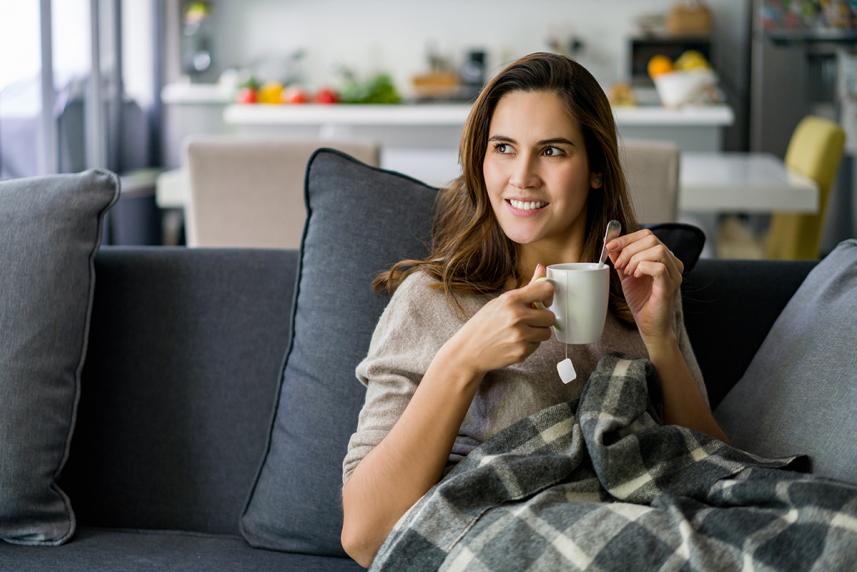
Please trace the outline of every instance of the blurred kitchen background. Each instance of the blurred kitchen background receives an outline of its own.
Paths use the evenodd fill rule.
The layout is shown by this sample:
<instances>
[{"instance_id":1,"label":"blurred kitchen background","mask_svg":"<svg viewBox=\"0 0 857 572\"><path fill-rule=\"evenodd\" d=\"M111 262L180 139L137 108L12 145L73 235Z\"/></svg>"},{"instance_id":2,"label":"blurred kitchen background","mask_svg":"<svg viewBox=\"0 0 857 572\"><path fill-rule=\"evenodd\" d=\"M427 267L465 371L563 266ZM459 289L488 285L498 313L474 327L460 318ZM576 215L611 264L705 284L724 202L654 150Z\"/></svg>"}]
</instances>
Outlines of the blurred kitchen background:
<instances>
[{"instance_id":1,"label":"blurred kitchen background","mask_svg":"<svg viewBox=\"0 0 857 572\"><path fill-rule=\"evenodd\" d=\"M212 137L222 142L274 139L326 142L367 142L378 146L378 164L441 186L458 174L457 140L470 103L484 82L511 60L533 51L557 51L577 59L593 73L612 100L621 141L660 141L673 145L680 159L673 208L662 217L699 224L708 234L707 256L766 258L762 242L779 213L820 223L817 256L825 254L841 239L857 235L854 156L857 151L857 0L566 0L435 2L360 0L0 0L0 179L104 167L121 174L124 193L111 215L108 243L209 245L187 216L206 191L188 164L187 142ZM845 136L845 146L834 159L832 184L816 172L804 172L787 153L805 117L826 119ZM302 172L281 190L302 201ZM248 188L228 191L246 204L253 200Z\"/></svg>"}]
</instances>

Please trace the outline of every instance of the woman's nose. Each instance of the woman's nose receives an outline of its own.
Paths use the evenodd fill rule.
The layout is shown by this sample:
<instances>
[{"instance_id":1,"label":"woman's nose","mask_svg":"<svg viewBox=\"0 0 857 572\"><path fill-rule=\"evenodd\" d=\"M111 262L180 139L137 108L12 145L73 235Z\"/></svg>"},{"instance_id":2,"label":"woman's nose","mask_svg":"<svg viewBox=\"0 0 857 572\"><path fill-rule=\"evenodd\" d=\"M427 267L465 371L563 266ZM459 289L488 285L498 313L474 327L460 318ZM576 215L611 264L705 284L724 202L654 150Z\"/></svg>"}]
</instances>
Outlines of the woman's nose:
<instances>
[{"instance_id":1,"label":"woman's nose","mask_svg":"<svg viewBox=\"0 0 857 572\"><path fill-rule=\"evenodd\" d=\"M510 184L517 188L529 188L537 186L539 179L538 174L531 158L527 155L522 154L519 159L515 162L510 178Z\"/></svg>"}]
</instances>

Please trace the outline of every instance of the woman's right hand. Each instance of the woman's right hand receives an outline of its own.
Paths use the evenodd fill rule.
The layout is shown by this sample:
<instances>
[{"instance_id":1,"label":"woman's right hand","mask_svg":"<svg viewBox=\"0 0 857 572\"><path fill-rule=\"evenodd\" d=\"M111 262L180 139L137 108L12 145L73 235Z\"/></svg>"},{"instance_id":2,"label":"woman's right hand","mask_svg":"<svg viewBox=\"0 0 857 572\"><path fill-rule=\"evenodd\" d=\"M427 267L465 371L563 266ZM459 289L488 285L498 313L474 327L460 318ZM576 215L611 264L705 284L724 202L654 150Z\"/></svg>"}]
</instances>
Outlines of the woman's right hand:
<instances>
[{"instance_id":1,"label":"woman's right hand","mask_svg":"<svg viewBox=\"0 0 857 572\"><path fill-rule=\"evenodd\" d=\"M539 263L530 282L525 287L509 290L488 302L451 337L444 346L448 356L458 360L462 367L468 368L479 375L523 361L537 349L541 342L548 340L552 334L550 327L555 324L555 315L547 308L553 301L554 285L545 279L545 268ZM540 309L538 302L544 305Z\"/></svg>"}]
</instances>

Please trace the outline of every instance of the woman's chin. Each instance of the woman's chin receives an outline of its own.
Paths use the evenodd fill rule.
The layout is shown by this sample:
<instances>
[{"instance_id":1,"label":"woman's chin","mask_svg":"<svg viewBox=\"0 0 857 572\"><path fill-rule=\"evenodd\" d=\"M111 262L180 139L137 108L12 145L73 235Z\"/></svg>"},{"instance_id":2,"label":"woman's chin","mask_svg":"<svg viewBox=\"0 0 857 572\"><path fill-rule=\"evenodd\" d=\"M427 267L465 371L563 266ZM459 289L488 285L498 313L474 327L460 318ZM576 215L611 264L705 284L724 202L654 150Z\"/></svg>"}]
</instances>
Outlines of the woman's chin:
<instances>
[{"instance_id":1,"label":"woman's chin","mask_svg":"<svg viewBox=\"0 0 857 572\"><path fill-rule=\"evenodd\" d=\"M524 245L532 243L537 241L540 237L539 235L532 233L522 233L519 232L515 233L506 233L507 237L512 241L520 245Z\"/></svg>"}]
</instances>

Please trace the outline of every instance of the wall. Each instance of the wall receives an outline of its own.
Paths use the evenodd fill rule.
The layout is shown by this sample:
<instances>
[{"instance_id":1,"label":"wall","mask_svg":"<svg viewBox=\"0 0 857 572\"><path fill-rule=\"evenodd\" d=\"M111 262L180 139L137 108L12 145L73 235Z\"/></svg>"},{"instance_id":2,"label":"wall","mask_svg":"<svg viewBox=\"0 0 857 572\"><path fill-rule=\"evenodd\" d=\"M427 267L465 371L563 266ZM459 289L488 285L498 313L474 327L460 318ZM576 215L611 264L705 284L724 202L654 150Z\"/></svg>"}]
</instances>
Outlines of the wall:
<instances>
[{"instance_id":1,"label":"wall","mask_svg":"<svg viewBox=\"0 0 857 572\"><path fill-rule=\"evenodd\" d=\"M675 0L535 0L528 2L505 0L435 0L431 2L368 0L353 1L343 0L214 0L213 25L215 40L215 61L219 68L239 66L300 48L307 49L304 64L305 77L311 89L332 81L336 64L347 64L362 74L380 70L391 72L400 89L407 89L411 75L425 71L427 44L432 42L458 65L469 48L486 48L489 56L488 67L495 70L518 55L547 48L546 37L553 35L566 39L576 33L586 44L578 59L606 86L627 77L626 37L635 32L635 19L641 14L666 11ZM715 11L746 5L748 0L708 0Z\"/></svg>"}]
</instances>

